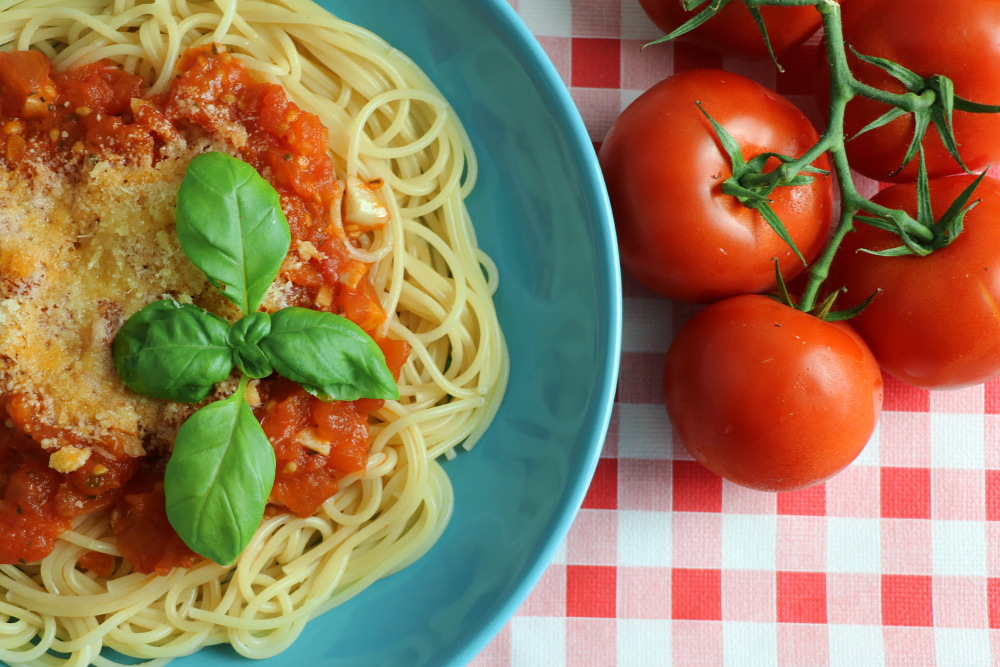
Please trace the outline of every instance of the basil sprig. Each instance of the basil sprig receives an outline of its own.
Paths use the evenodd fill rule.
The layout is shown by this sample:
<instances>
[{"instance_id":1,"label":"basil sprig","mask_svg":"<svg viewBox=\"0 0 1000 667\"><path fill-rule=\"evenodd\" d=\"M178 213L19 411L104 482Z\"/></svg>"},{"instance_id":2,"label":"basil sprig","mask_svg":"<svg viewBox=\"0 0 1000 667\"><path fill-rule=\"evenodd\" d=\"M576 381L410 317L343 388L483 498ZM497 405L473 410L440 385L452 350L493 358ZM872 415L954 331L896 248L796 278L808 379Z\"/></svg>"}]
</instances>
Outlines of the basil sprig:
<instances>
[{"instance_id":1,"label":"basil sprig","mask_svg":"<svg viewBox=\"0 0 1000 667\"><path fill-rule=\"evenodd\" d=\"M290 245L290 230L274 189L248 164L222 153L207 153L192 159L178 193L176 218L179 241L184 254L205 273L210 283L240 308L244 316L232 324L198 307L167 299L151 303L130 317L116 335L112 348L115 365L125 385L143 395L194 404L208 398L217 383L239 368L240 380L236 393L197 409L180 427L165 474L166 512L172 527L192 550L222 565L232 564L248 544L260 522L275 479L275 453L245 397L248 380L280 373L323 400L398 399L399 391L378 345L359 326L336 314L289 307L270 314L257 311L269 286L273 283Z\"/></svg>"}]
</instances>

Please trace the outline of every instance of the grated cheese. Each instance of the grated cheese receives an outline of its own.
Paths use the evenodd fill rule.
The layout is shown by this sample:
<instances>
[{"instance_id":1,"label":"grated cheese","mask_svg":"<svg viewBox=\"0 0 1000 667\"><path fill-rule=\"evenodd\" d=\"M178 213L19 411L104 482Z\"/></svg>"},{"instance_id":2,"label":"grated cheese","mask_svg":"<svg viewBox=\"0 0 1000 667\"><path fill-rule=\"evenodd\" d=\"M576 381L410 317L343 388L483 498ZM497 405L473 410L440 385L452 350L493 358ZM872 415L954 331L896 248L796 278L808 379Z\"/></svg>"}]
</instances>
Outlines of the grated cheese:
<instances>
[{"instance_id":1,"label":"grated cheese","mask_svg":"<svg viewBox=\"0 0 1000 667\"><path fill-rule=\"evenodd\" d=\"M164 148L164 158L153 165L129 165L104 161L85 166L81 176L35 164L30 172L0 170L0 388L28 396L37 422L73 432L76 439L114 457L143 455L148 448L169 448L178 427L195 408L140 396L126 389L114 367L110 349L116 331L128 317L153 300L168 297L195 304L233 320L238 314L179 249L174 224L176 193L189 160L205 150L228 150L226 145L203 140L189 145L183 140ZM66 447L57 442L49 466L61 471L77 469L91 453L89 447ZM277 282L264 302L270 310L289 301L288 283ZM223 382L213 398L234 390Z\"/></svg>"},{"instance_id":2,"label":"grated cheese","mask_svg":"<svg viewBox=\"0 0 1000 667\"><path fill-rule=\"evenodd\" d=\"M55 451L50 457L48 466L61 473L70 473L82 467L91 456L92 450L88 447L65 446Z\"/></svg>"}]
</instances>

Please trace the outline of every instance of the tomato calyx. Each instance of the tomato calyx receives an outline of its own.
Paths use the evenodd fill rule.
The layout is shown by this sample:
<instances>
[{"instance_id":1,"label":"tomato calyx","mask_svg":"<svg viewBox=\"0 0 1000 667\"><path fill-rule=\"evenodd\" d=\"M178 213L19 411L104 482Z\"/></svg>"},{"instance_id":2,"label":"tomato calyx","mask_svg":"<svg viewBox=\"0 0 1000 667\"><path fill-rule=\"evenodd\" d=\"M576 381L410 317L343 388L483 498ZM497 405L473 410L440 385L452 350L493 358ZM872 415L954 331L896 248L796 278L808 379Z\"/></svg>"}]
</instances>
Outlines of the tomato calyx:
<instances>
[{"instance_id":1,"label":"tomato calyx","mask_svg":"<svg viewBox=\"0 0 1000 667\"><path fill-rule=\"evenodd\" d=\"M950 78L937 74L925 78L903 66L887 59L860 54L851 46L852 53L859 59L881 69L906 87L907 93L893 96L889 102L893 107L864 127L848 140L853 140L867 132L883 126L905 115L913 114L915 125L914 135L900 166L891 176L897 175L917 155L927 131L932 123L935 127L945 148L966 173L971 173L960 156L952 122L954 109L971 113L1000 113L1000 106L981 104L955 95L954 84ZM881 99L883 92L861 85L858 91L873 99Z\"/></svg>"},{"instance_id":2,"label":"tomato calyx","mask_svg":"<svg viewBox=\"0 0 1000 667\"><path fill-rule=\"evenodd\" d=\"M889 257L904 255L925 256L949 246L963 232L966 213L979 203L972 196L983 174L959 195L937 221L931 212L928 184L928 163L936 176L942 175L934 139L931 126L940 137L942 158L953 160L957 171L970 172L968 164L980 170L986 162L972 153L959 154L962 129L957 133L953 122L967 121L963 114L998 114L1000 106L981 103L956 94L956 83L963 81L950 71L925 76L887 58L859 53L846 42L840 2L833 0L735 0L752 12L763 7L813 7L819 12L824 33L823 45L829 76L827 124L815 145L794 159L776 155L763 155L744 161L731 137L713 121L717 136L733 167L733 176L723 183L722 193L736 197L745 207L757 210L779 237L794 250L782 230L784 225L772 215L769 198L776 186L808 180L811 166L821 155L827 155L835 174L840 198L840 218L822 251L808 268L808 278L795 309L804 312L817 314L828 320L853 317L852 311L835 311L826 282L837 248L861 223L894 233L900 240L900 246L868 252ZM916 170L919 208L915 216L902 209L893 209L868 199L858 191L853 168L848 162L845 123L848 102L861 97L886 106L889 110L854 133L852 139L902 119L913 124L913 134L905 136L899 145L902 165L886 168L885 172L910 180ZM681 0L682 7L689 12L700 7L700 12L658 42L675 39L715 17L733 0ZM855 63L882 71L885 84L869 85L854 75ZM764 163L779 164L765 174ZM925 165L924 143L931 146ZM923 69L940 72L944 64ZM919 157L918 170L911 169L913 161Z\"/></svg>"},{"instance_id":3,"label":"tomato calyx","mask_svg":"<svg viewBox=\"0 0 1000 667\"><path fill-rule=\"evenodd\" d=\"M795 300L792 296L782 275L777 261L775 261L775 270L777 294L770 294L766 295L779 303L827 322L847 321L861 314L871 303L881 290L877 289L864 300L850 308L834 311L833 307L839 295L846 291L843 287L832 292L816 305L806 305L804 300Z\"/></svg>"},{"instance_id":4,"label":"tomato calyx","mask_svg":"<svg viewBox=\"0 0 1000 667\"><path fill-rule=\"evenodd\" d=\"M916 219L899 209L886 209L866 201L861 207L861 212L855 215L855 219L869 225L894 233L900 237L902 245L878 251L863 249L861 251L880 256L893 257L908 255L925 256L954 242L963 229L965 216L980 200L969 201L988 170L983 170L956 198L940 218L935 220L931 205L929 181L922 147L918 150L919 158L918 178L916 183L917 201ZM920 238L914 238L913 230L924 230Z\"/></svg>"},{"instance_id":5,"label":"tomato calyx","mask_svg":"<svg viewBox=\"0 0 1000 667\"><path fill-rule=\"evenodd\" d=\"M724 191L735 196L746 206L757 209L781 238L782 222L771 219L767 199L774 186L804 177L804 172L823 152L828 154L836 173L841 203L840 220L826 247L809 270L810 279L803 292L800 310L808 312L814 309L831 262L841 241L853 229L856 220L892 231L901 238L901 246L880 253L923 256L949 245L961 231L968 198L959 198L952 209L939 221L888 208L872 202L858 192L846 155L844 123L846 105L853 97L863 97L888 105L889 111L854 135L862 134L910 114L914 116L915 132L898 173L918 155L923 159L922 146L930 126L934 125L949 153L964 170L968 171L960 156L951 117L955 110L980 114L1000 113L1000 106L981 104L956 95L951 79L942 75L923 77L901 65L886 59L854 53L861 62L880 68L903 85L905 92L898 93L865 84L852 74L841 18L841 9L838 0L736 0L752 11L764 7L796 7L811 5L820 13L825 34L825 50L830 76L828 124L816 145L794 160L777 157L782 163L770 172L760 173L759 165L739 159L728 149L735 171L742 170L724 185ZM731 0L713 0L694 17L659 41L669 40L692 30L717 14ZM692 10L705 4L705 0L681 0L685 9ZM724 133L717 132L724 147L727 142Z\"/></svg>"},{"instance_id":6,"label":"tomato calyx","mask_svg":"<svg viewBox=\"0 0 1000 667\"><path fill-rule=\"evenodd\" d=\"M730 0L680 0L685 11L691 11L708 2L707 6L697 14L668 34L643 46L643 48L672 40L697 28L713 17L732 1ZM778 61L776 56L762 15L759 7L747 5L750 13L760 32L769 55L779 72L785 71Z\"/></svg>"},{"instance_id":7,"label":"tomato calyx","mask_svg":"<svg viewBox=\"0 0 1000 667\"><path fill-rule=\"evenodd\" d=\"M829 175L828 171L807 164L797 173L786 176L783 170L773 170L765 174L764 168L773 158L785 165L794 163L799 159L771 152L760 153L748 161L744 160L739 144L733 136L724 128L696 101L695 103L711 124L723 150L730 160L731 176L721 183L722 193L735 197L744 207L757 211L771 228L789 247L805 266L806 260L792 239L784 224L771 206L770 194L778 187L795 187L810 184L814 179L805 173Z\"/></svg>"}]
</instances>

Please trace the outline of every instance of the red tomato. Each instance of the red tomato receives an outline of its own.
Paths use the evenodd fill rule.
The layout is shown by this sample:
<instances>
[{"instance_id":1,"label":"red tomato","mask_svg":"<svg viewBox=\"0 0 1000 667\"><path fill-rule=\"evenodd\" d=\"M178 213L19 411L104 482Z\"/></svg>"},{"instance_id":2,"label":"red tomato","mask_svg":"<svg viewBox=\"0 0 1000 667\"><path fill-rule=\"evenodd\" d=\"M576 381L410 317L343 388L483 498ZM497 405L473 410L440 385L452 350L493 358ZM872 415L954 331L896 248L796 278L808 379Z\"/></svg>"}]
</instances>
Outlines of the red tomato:
<instances>
[{"instance_id":1,"label":"red tomato","mask_svg":"<svg viewBox=\"0 0 1000 667\"><path fill-rule=\"evenodd\" d=\"M743 295L715 303L700 311L681 328L669 349L664 372L664 389L667 411L685 447L703 465L731 481L757 490L788 491L819 483L846 467L861 452L872 434L882 408L883 382L876 360L859 336L846 324L825 322L761 295Z\"/></svg>"},{"instance_id":2,"label":"red tomato","mask_svg":"<svg viewBox=\"0 0 1000 667\"><path fill-rule=\"evenodd\" d=\"M802 271L804 265L766 223L762 216L721 191L721 184L732 175L731 164L707 118L696 105L696 101L735 138L746 161L763 152L773 152L794 157L801 155L819 139L808 119L788 101L757 83L737 74L714 70L694 70L677 74L652 87L626 108L613 125L600 149L600 158L614 213L623 267L643 285L669 298L693 302L706 302L737 294L764 291L774 286L774 259L778 258L783 275L790 279ZM824 244L830 221L833 195L831 177L819 175L808 185L778 188L771 194L772 207L807 260L814 258ZM825 155L814 165L828 169Z\"/></svg>"},{"instance_id":3,"label":"red tomato","mask_svg":"<svg viewBox=\"0 0 1000 667\"><path fill-rule=\"evenodd\" d=\"M680 37L680 41L710 49L724 55L750 59L761 59L770 57L761 33L750 12L742 1L734 0L704 24ZM761 12L774 53L778 55L797 46L816 33L821 24L821 14L813 7L762 7ZM680 0L640 0L640 5L652 21L663 31L668 34L704 9L704 5L690 12L684 10Z\"/></svg>"},{"instance_id":4,"label":"red tomato","mask_svg":"<svg viewBox=\"0 0 1000 667\"><path fill-rule=\"evenodd\" d=\"M952 78L956 95L985 104L1000 104L1000 38L1000 8L995 0L853 0L842 9L844 40L861 54L889 59L924 77L940 74ZM914 159L900 175L890 177L900 166L914 133L913 115L902 117L847 144L847 155L852 168L873 179L902 181L916 179L917 163ZM955 111L953 121L960 154L968 167L975 172L1000 159L1000 115ZM889 106L856 96L847 106L844 124L846 136L850 137L887 111ZM931 125L924 141L928 171L931 177L960 173L961 169L943 146L935 128ZM875 66L862 62L849 53L851 69L859 80L875 87L897 93L906 92L902 84ZM820 91L821 107L826 108L826 70L823 66Z\"/></svg>"},{"instance_id":5,"label":"red tomato","mask_svg":"<svg viewBox=\"0 0 1000 667\"><path fill-rule=\"evenodd\" d=\"M856 233L848 235L834 260L829 286L848 288L837 307L846 307L862 300L878 289L882 289L867 309L851 322L871 348L884 370L908 384L935 389L955 388L982 383L1000 373L1000 224L1000 181L985 177L972 197L982 201L965 215L965 228L952 244L925 257L880 257L857 251L861 248L880 250L901 245L897 236L858 222ZM930 180L933 213L939 217L973 178L965 175ZM916 184L900 184L879 192L872 200L887 207L904 209L914 216L916 208Z\"/></svg>"}]
</instances>

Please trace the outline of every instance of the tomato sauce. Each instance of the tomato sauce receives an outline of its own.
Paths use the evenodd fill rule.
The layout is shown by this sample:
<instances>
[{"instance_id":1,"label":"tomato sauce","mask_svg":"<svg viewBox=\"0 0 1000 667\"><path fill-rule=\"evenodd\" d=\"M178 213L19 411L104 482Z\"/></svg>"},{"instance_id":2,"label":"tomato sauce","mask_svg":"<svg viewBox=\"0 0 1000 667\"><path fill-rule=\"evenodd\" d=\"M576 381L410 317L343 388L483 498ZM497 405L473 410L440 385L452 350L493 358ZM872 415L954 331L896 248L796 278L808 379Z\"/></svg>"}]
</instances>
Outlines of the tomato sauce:
<instances>
[{"instance_id":1,"label":"tomato sauce","mask_svg":"<svg viewBox=\"0 0 1000 667\"><path fill-rule=\"evenodd\" d=\"M126 163L155 163L162 146L195 127L212 134L243 132L238 155L267 177L278 193L292 232L292 245L281 277L294 283L299 305L342 314L373 335L387 317L367 276L367 266L351 258L344 244L351 241L338 223L344 194L327 151L327 131L318 118L295 105L280 86L255 81L238 59L212 45L189 50L181 59L168 94L144 98L144 82L106 60L56 74L45 56L36 52L0 53L0 168L18 169L39 161L78 170L95 158ZM85 445L74 433L48 428L33 416L23 396L7 395L0 400L7 421L0 423L0 563L32 562L46 556L76 515L109 510L121 554L139 572L164 574L172 568L190 566L198 559L176 535L166 519L162 479L165 458L113 460L96 447L82 467L66 475L47 467L51 443ZM261 407L255 411L274 446L278 463L271 503L306 517L335 492L342 476L364 470L369 452L368 415L382 406L382 400L323 403L289 382L276 378L260 382ZM396 379L410 351L405 341L376 338ZM105 554L90 552L81 561L82 568L109 574L116 566ZM298 252L304 244L315 252Z\"/></svg>"}]
</instances>

